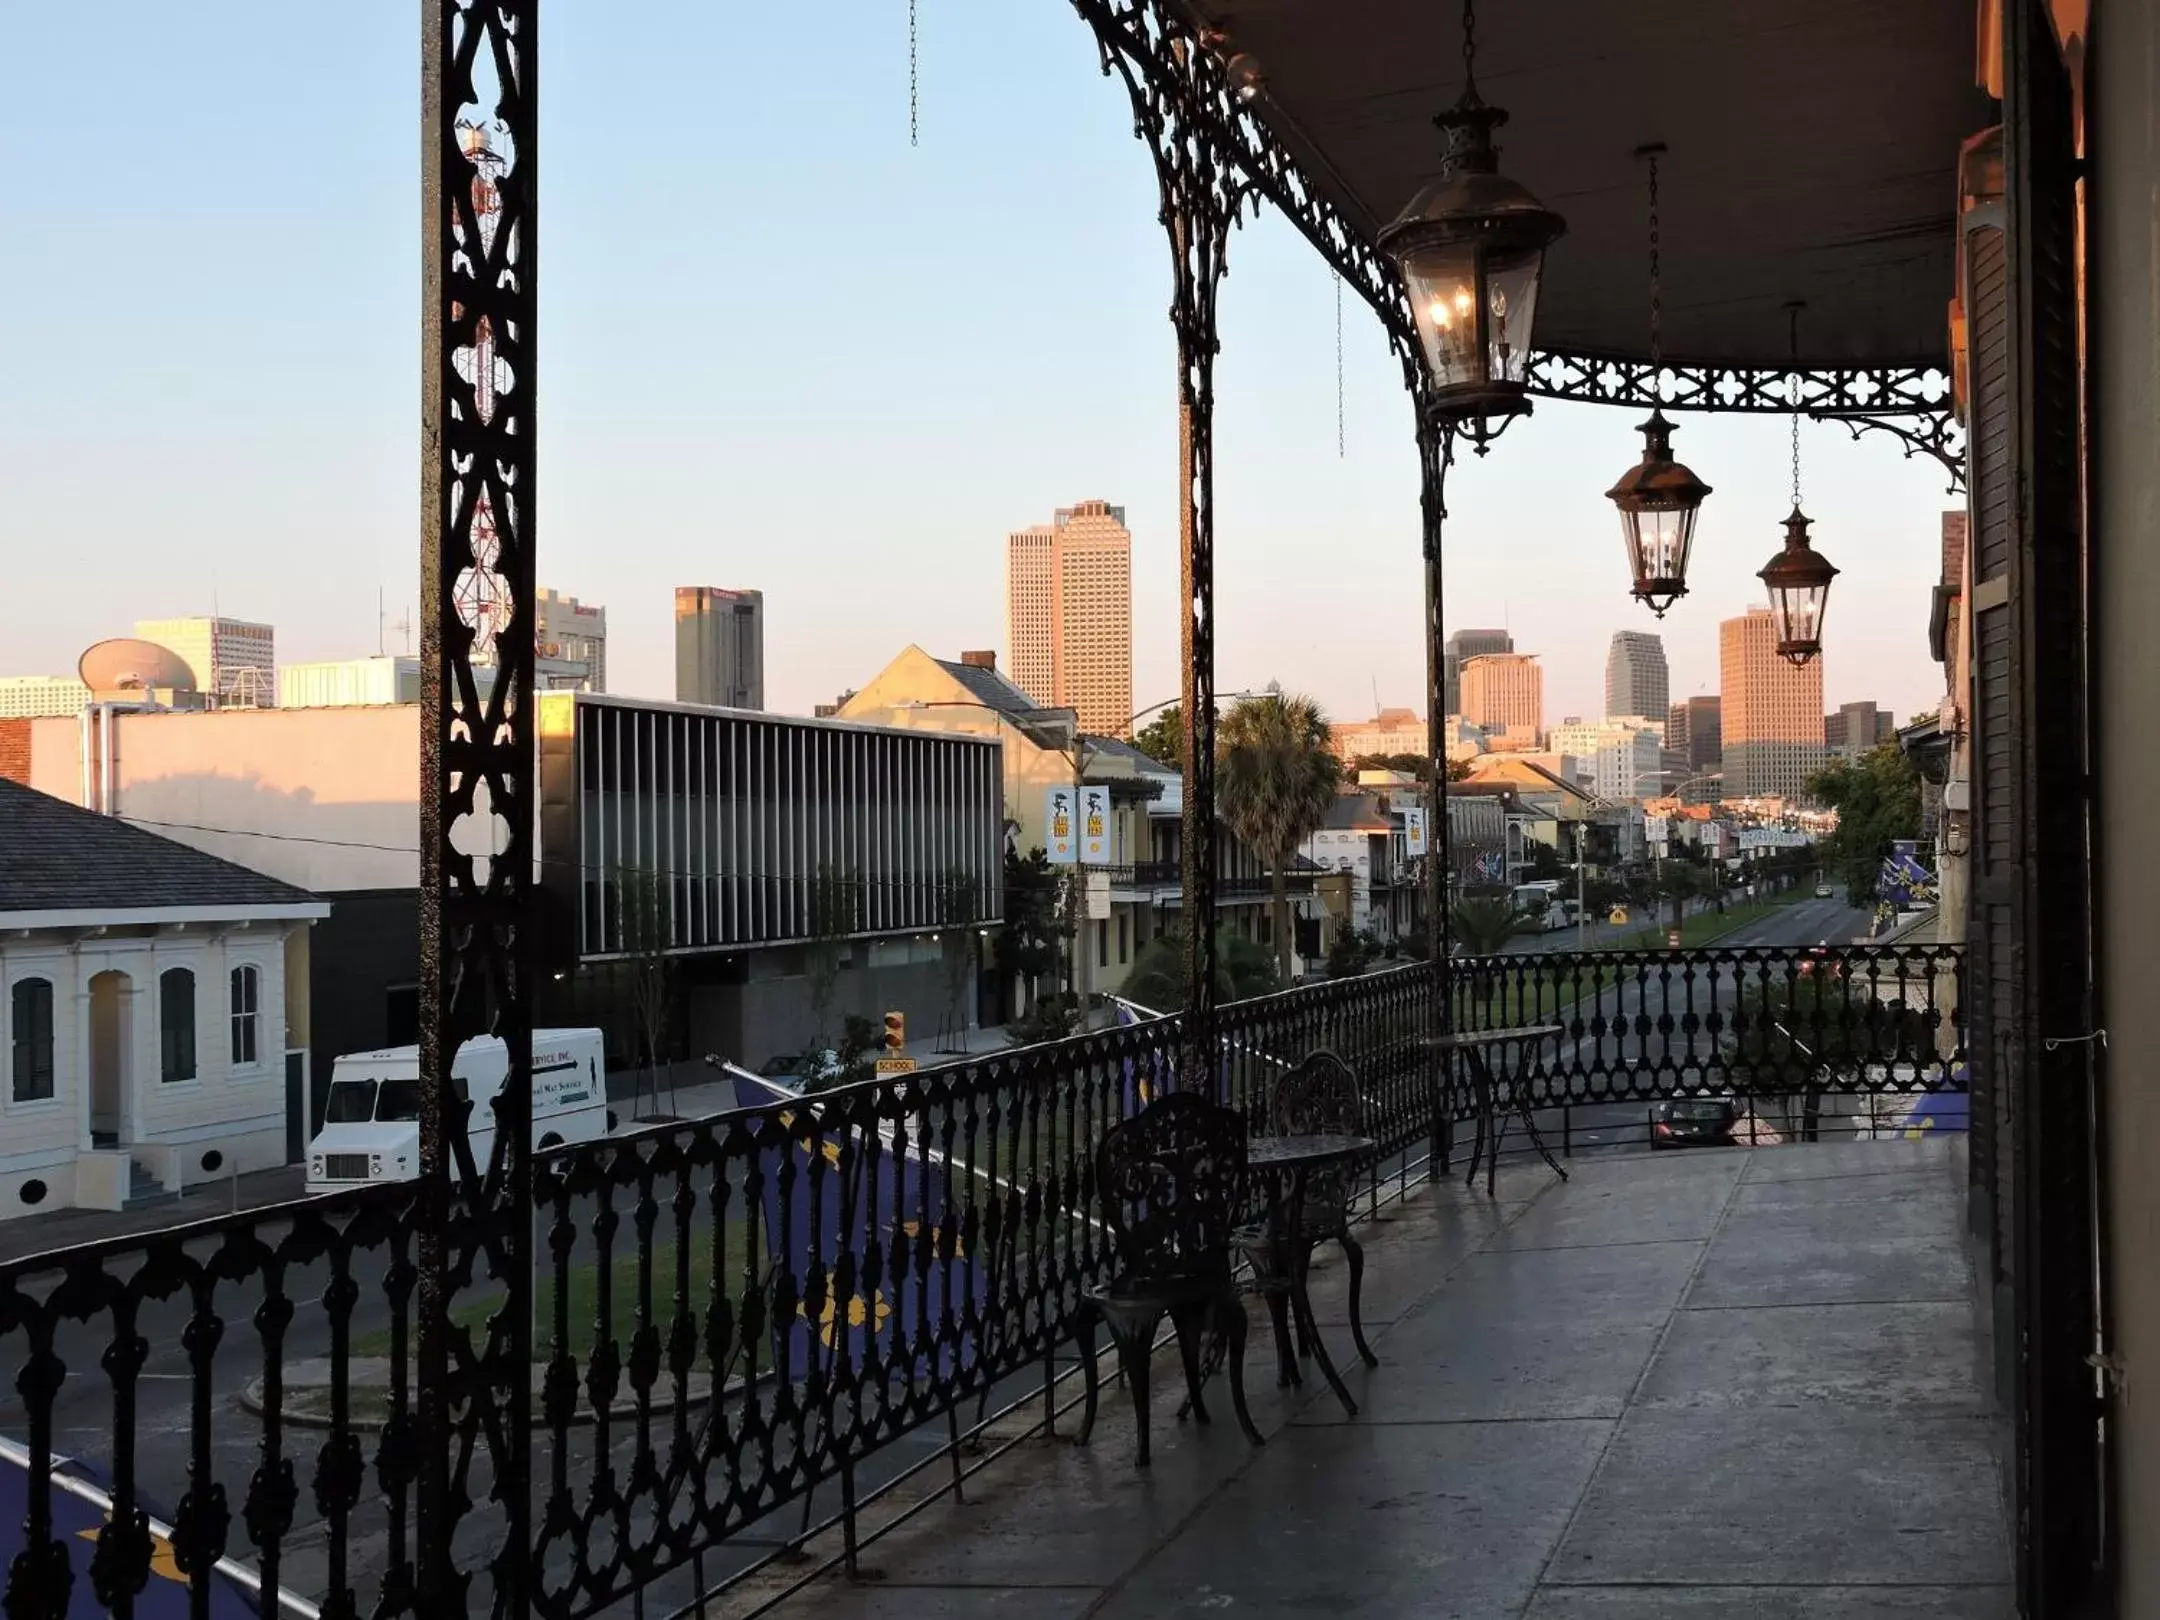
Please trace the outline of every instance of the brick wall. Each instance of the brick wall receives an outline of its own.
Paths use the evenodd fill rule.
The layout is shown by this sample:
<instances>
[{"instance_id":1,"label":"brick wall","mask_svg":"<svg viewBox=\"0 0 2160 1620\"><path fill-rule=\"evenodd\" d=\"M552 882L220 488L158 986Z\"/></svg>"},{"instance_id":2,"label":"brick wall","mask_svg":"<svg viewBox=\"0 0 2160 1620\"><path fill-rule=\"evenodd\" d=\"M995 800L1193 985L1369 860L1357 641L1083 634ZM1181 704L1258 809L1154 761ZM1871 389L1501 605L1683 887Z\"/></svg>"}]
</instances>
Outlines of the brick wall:
<instances>
[{"instance_id":1,"label":"brick wall","mask_svg":"<svg viewBox=\"0 0 2160 1620\"><path fill-rule=\"evenodd\" d=\"M0 718L0 778L26 786L31 785L31 720L27 718Z\"/></svg>"}]
</instances>

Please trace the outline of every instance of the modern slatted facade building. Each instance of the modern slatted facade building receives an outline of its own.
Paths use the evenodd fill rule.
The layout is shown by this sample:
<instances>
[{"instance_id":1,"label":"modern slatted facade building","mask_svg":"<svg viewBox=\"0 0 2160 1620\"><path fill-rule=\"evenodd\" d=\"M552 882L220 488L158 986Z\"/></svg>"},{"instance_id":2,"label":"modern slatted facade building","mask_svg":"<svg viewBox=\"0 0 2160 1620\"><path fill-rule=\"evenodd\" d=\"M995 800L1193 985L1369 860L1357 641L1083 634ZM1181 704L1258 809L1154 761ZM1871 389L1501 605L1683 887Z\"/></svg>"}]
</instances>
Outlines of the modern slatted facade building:
<instances>
[{"instance_id":1,"label":"modern slatted facade building","mask_svg":"<svg viewBox=\"0 0 2160 1620\"><path fill-rule=\"evenodd\" d=\"M568 693L541 697L541 855L545 880L581 962L620 957L632 951L648 885L660 902L651 908L671 953L719 952L803 942L821 931L814 916L820 878L842 880L853 918L838 931L856 939L995 921L1002 913L1003 802L1001 748L994 739Z\"/></svg>"}]
</instances>

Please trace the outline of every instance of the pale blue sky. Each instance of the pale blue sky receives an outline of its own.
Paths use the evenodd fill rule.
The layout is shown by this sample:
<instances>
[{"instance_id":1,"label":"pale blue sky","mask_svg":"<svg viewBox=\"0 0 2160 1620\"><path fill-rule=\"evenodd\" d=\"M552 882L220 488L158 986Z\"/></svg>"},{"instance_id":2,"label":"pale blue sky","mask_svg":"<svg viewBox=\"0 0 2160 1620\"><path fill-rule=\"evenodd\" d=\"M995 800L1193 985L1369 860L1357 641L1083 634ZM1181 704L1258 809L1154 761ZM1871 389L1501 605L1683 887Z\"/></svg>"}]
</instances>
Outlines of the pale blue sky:
<instances>
[{"instance_id":1,"label":"pale blue sky","mask_svg":"<svg viewBox=\"0 0 2160 1620\"><path fill-rule=\"evenodd\" d=\"M1177 689L1174 390L1167 265L1152 174L1123 95L1065 0L921 0L922 145L907 144L906 0L834 0L823 6L550 0L543 41L538 524L542 581L608 608L615 689L671 696L670 587L690 581L765 589L770 703L799 711L865 679L909 640L944 654L1003 643L1002 536L1086 496L1124 503L1135 535L1136 705ZM373 652L379 586L396 621L417 596L418 6L403 0L340 7L254 0L64 6L0 0L0 539L11 606L0 674L70 670L81 646L145 618L210 609L274 622L285 661ZM1416 471L1399 369L1360 303L1344 301L1346 455L1337 458L1334 294L1330 272L1282 219L1265 215L1232 238L1218 376L1219 682L1226 690L1279 678L1346 718L1422 700ZM1605 642L1615 628L1663 629L1677 697L1716 689L1716 622L1754 599L1788 502L1784 421L1684 418L1676 449L1709 483L1691 595L1660 627L1631 605L1607 487L1637 453L1636 413L1546 404L1450 485L1448 625L1504 623L1547 662L1547 717L1599 711ZM1906 716L1940 694L1924 638L1944 480L1886 439L1804 426L1807 501L1821 549L1846 571L1833 594L1825 664L1828 701L1876 697Z\"/></svg>"}]
</instances>

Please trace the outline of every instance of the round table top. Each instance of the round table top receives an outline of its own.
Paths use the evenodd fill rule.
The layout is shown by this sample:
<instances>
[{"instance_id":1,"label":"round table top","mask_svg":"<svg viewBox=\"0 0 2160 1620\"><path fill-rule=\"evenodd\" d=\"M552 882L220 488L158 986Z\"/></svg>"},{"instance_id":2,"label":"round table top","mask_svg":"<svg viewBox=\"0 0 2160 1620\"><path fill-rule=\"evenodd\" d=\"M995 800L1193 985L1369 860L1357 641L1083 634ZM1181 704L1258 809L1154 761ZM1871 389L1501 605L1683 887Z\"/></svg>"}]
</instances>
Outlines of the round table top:
<instances>
[{"instance_id":1,"label":"round table top","mask_svg":"<svg viewBox=\"0 0 2160 1620\"><path fill-rule=\"evenodd\" d=\"M1263 1168L1289 1168L1322 1164L1335 1160L1354 1157L1378 1146L1373 1139L1351 1134L1309 1133L1255 1137L1248 1142L1248 1166Z\"/></svg>"},{"instance_id":2,"label":"round table top","mask_svg":"<svg viewBox=\"0 0 2160 1620\"><path fill-rule=\"evenodd\" d=\"M1554 1024L1487 1030L1463 1031L1425 1038L1419 1043L1429 1049L1445 1051L1471 1045L1493 1045L1555 1037L1565 1033L1565 1026Z\"/></svg>"}]
</instances>

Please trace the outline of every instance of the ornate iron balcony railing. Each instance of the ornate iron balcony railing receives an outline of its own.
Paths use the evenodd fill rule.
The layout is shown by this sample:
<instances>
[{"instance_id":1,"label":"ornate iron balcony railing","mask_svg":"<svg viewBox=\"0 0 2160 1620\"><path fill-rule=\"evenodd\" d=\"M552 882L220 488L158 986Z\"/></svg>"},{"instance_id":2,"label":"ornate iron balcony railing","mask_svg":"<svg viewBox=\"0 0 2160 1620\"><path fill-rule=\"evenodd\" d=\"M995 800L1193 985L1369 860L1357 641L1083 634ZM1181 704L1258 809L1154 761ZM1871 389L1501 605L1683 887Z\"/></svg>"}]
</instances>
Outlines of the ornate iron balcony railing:
<instances>
[{"instance_id":1,"label":"ornate iron balcony railing","mask_svg":"<svg viewBox=\"0 0 2160 1620\"><path fill-rule=\"evenodd\" d=\"M1361 1204L1445 1162L1471 1098L1423 1045L1437 1028L1552 1022L1563 1033L1507 1082L1537 1108L1576 1111L1705 1092L1813 1100L1806 1113L1826 1129L1869 1106L1840 1097L1963 1090L1958 950L1923 948L1592 953L1488 957L1457 965L1446 1007L1421 963L1220 1008L1214 1073L1180 1074L1187 1032L1175 1017L628 1135L538 1156L530 1208L537 1273L527 1410L491 1417L457 1373L446 1392L463 1450L457 1475L473 1503L453 1550L475 1613L491 1612L511 1560L526 1559L533 1614L593 1615L660 1578L706 1586L749 1564L746 1542L794 1535L813 1492L859 1501L859 1470L899 1436L942 1420L950 1447L991 1401L1052 1373L1082 1293L1110 1264L1092 1162L1106 1127L1168 1086L1208 1084L1261 1128L1272 1077L1316 1047L1333 1048L1358 1072L1375 1141ZM151 1581L185 1579L208 1607L219 1589L291 1591L333 1616L412 1613L416 1562L416 1248L422 1205L408 1184L259 1209L0 1265L0 1349L18 1368L26 1549L6 1573L5 1609L19 1619L66 1614L74 1590L124 1616ZM534 1477L490 1478L483 1424L522 1418L533 1426ZM504 1284L475 1267L456 1277L453 1331L481 1333ZM484 1255L504 1216L449 1200L451 1253ZM499 1534L517 1492L536 1529L529 1547Z\"/></svg>"}]
</instances>

